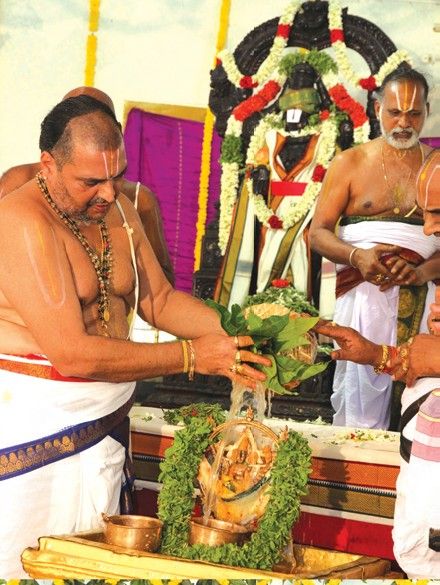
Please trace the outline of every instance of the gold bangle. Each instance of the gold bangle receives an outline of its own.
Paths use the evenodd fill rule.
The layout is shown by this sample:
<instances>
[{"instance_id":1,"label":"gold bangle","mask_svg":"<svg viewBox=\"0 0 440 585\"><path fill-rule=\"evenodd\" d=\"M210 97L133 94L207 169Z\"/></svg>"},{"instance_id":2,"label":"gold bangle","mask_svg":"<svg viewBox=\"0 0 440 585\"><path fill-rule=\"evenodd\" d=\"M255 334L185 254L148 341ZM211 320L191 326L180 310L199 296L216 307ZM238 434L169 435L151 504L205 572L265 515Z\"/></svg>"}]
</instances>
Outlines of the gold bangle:
<instances>
[{"instance_id":1,"label":"gold bangle","mask_svg":"<svg viewBox=\"0 0 440 585\"><path fill-rule=\"evenodd\" d=\"M182 349L183 357L183 373L188 373L189 367L188 353L188 349L186 340L181 340Z\"/></svg>"},{"instance_id":2,"label":"gold bangle","mask_svg":"<svg viewBox=\"0 0 440 585\"><path fill-rule=\"evenodd\" d=\"M356 268L352 262L352 259L355 252L359 250L359 248L355 247L351 250L349 257L349 264L354 268Z\"/></svg>"},{"instance_id":3,"label":"gold bangle","mask_svg":"<svg viewBox=\"0 0 440 585\"><path fill-rule=\"evenodd\" d=\"M383 373L386 366L386 364L389 358L390 350L389 346L384 344L382 344L382 355L380 363L376 366L374 368L374 372L377 374L381 374Z\"/></svg>"},{"instance_id":4,"label":"gold bangle","mask_svg":"<svg viewBox=\"0 0 440 585\"><path fill-rule=\"evenodd\" d=\"M194 380L195 372L195 352L193 347L192 340L187 340L187 342L190 352L190 361L188 374L188 378L189 382Z\"/></svg>"}]
</instances>

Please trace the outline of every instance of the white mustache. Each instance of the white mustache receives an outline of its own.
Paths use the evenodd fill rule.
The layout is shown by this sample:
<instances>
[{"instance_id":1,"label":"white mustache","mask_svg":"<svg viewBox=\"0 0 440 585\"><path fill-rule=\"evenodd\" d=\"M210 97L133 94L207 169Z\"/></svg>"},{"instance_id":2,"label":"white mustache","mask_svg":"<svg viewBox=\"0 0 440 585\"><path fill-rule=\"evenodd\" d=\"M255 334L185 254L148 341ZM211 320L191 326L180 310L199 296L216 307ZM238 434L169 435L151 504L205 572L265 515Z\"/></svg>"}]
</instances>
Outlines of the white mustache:
<instances>
[{"instance_id":1,"label":"white mustache","mask_svg":"<svg viewBox=\"0 0 440 585\"><path fill-rule=\"evenodd\" d=\"M411 138L413 136L415 132L413 128L409 127L407 128L405 128L395 129L391 131L391 135L393 136L398 135L402 133L406 133L410 134Z\"/></svg>"}]
</instances>

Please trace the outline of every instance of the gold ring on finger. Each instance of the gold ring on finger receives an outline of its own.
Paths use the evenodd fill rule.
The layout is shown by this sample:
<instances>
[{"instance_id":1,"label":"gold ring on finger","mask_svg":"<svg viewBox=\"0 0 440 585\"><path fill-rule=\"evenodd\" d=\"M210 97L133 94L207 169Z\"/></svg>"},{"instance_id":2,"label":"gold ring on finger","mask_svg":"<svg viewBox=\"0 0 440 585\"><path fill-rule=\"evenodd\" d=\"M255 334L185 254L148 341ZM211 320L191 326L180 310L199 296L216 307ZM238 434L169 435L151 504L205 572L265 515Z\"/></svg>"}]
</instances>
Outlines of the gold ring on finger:
<instances>
[{"instance_id":1,"label":"gold ring on finger","mask_svg":"<svg viewBox=\"0 0 440 585\"><path fill-rule=\"evenodd\" d=\"M240 363L238 364L236 364L236 373L241 374L242 374L244 370L244 366Z\"/></svg>"},{"instance_id":2,"label":"gold ring on finger","mask_svg":"<svg viewBox=\"0 0 440 585\"><path fill-rule=\"evenodd\" d=\"M234 338L234 343L237 349L238 347L239 349L239 340L237 335L235 335Z\"/></svg>"},{"instance_id":3,"label":"gold ring on finger","mask_svg":"<svg viewBox=\"0 0 440 585\"><path fill-rule=\"evenodd\" d=\"M377 274L375 277L375 281L379 283L383 281L384 280L384 276L381 274Z\"/></svg>"},{"instance_id":4,"label":"gold ring on finger","mask_svg":"<svg viewBox=\"0 0 440 585\"><path fill-rule=\"evenodd\" d=\"M230 371L235 374L236 372L237 374L238 368L237 363L236 365L235 363L230 367Z\"/></svg>"},{"instance_id":5,"label":"gold ring on finger","mask_svg":"<svg viewBox=\"0 0 440 585\"><path fill-rule=\"evenodd\" d=\"M240 364L242 360L241 359L240 349L239 351L238 349L235 355L235 362L236 364Z\"/></svg>"}]
</instances>

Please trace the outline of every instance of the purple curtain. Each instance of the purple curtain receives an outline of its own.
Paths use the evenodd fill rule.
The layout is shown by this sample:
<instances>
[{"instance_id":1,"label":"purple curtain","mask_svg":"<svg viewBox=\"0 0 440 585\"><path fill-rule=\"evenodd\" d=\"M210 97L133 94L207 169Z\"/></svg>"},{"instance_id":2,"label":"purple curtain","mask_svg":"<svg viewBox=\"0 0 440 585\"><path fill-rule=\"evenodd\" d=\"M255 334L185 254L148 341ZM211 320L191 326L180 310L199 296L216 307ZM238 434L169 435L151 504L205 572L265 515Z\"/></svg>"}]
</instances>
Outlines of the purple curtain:
<instances>
[{"instance_id":1,"label":"purple curtain","mask_svg":"<svg viewBox=\"0 0 440 585\"><path fill-rule=\"evenodd\" d=\"M194 248L195 244L201 158L203 135L203 123L145 112L139 109L132 109L129 113L124 135L128 162L126 178L132 181L139 181L150 188L157 197L162 215L166 240L175 272L177 289L190 292L192 287L192 279L194 263ZM215 202L219 200L220 184L220 138L215 134L212 146L210 183L207 216L207 224L215 217Z\"/></svg>"}]
</instances>

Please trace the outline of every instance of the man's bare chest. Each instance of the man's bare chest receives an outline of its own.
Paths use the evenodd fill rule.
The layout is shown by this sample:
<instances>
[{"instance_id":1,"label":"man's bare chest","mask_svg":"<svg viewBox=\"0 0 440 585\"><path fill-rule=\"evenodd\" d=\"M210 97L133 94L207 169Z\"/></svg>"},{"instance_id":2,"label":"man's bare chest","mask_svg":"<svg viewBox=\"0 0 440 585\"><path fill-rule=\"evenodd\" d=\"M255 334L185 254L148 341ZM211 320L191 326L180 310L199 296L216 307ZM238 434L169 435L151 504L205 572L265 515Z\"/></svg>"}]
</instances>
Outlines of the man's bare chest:
<instances>
[{"instance_id":1,"label":"man's bare chest","mask_svg":"<svg viewBox=\"0 0 440 585\"><path fill-rule=\"evenodd\" d=\"M416 173L410 168L405 167L386 169L385 174L382 163L378 159L374 164L369 164L357 169L353 175L350 187L350 201L347 210L347 215L376 215L380 214L405 215L411 212L416 213L415 205L416 195Z\"/></svg>"},{"instance_id":2,"label":"man's bare chest","mask_svg":"<svg viewBox=\"0 0 440 585\"><path fill-rule=\"evenodd\" d=\"M109 295L127 299L134 290L135 274L127 232L123 227L113 227L108 230L108 242L103 242L98 229L83 229L82 231L90 248L81 243L76 236L68 234L66 240L65 246L79 300L83 306L93 303L97 297L99 288L98 281L100 274L100 266L104 259L104 256L107 252L110 270L109 277ZM95 258L91 257L94 253Z\"/></svg>"}]
</instances>

